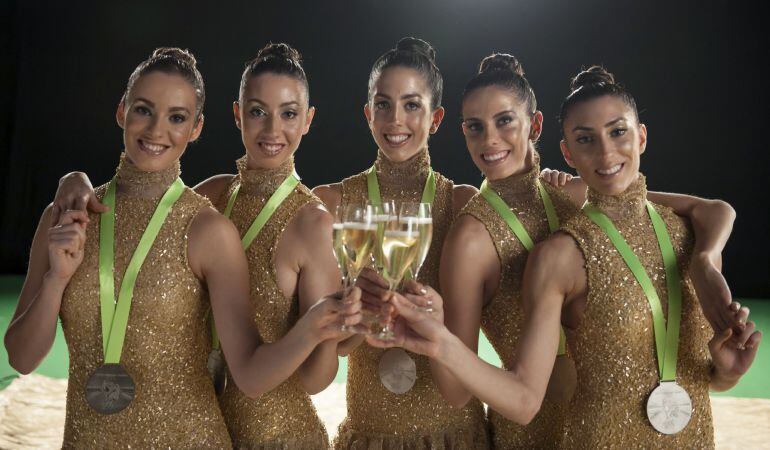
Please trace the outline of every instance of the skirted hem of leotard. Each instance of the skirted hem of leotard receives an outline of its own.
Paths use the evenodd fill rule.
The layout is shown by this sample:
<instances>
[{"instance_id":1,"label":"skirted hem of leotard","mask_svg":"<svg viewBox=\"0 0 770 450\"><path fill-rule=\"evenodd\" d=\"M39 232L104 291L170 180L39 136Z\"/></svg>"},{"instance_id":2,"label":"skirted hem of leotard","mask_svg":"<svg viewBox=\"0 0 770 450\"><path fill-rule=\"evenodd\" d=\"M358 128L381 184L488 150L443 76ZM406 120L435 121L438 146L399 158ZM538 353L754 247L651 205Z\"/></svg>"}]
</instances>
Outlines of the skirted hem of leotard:
<instances>
[{"instance_id":1,"label":"skirted hem of leotard","mask_svg":"<svg viewBox=\"0 0 770 450\"><path fill-rule=\"evenodd\" d=\"M258 444L252 444L234 441L233 446L234 449L263 450L326 450L330 449L328 435L324 432L311 435L306 435L299 439L285 440L284 439L266 442L261 442Z\"/></svg>"},{"instance_id":2,"label":"skirted hem of leotard","mask_svg":"<svg viewBox=\"0 0 770 450\"><path fill-rule=\"evenodd\" d=\"M479 421L474 425L460 425L432 433L403 435L357 431L349 427L346 419L340 426L338 434L333 443L333 448L337 450L443 450L490 449L489 431L486 422Z\"/></svg>"}]
</instances>

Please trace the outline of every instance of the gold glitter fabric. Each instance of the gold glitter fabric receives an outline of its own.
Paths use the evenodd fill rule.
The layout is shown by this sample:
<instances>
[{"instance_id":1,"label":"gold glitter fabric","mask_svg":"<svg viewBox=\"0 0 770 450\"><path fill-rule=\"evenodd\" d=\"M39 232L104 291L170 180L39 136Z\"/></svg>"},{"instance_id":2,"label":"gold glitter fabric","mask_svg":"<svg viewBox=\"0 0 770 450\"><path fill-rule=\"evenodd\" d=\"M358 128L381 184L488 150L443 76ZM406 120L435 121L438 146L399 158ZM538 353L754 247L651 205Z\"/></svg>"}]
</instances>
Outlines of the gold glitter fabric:
<instances>
[{"instance_id":1,"label":"gold glitter fabric","mask_svg":"<svg viewBox=\"0 0 770 450\"><path fill-rule=\"evenodd\" d=\"M305 392L296 373L273 390L255 399L248 398L238 389L229 372L227 387L220 397L220 405L235 448L268 449L327 449L329 445L328 437L309 395ZM299 184L278 208L246 251L250 274L250 297L256 312L255 321L264 342L275 342L284 336L297 321L299 309L298 297L287 298L278 286L276 271L273 263L280 237L287 226L300 208L311 202L320 202L304 185ZM218 210L223 211L234 189L241 184L230 218L243 236L269 198L283 181L294 170L293 159L288 160L278 168L270 170L258 169L254 170L246 169L245 157L237 161L238 174L231 182L217 203Z\"/></svg>"},{"instance_id":2,"label":"gold glitter fabric","mask_svg":"<svg viewBox=\"0 0 770 450\"><path fill-rule=\"evenodd\" d=\"M85 399L85 384L93 372L104 363L99 294L99 215L90 214L83 261L71 280L63 296L60 315L69 353L69 375L63 448L229 448L230 441L207 370L207 357L212 343L207 318L210 307L207 294L187 263L187 230L196 214L210 203L187 187L183 194L170 211L138 275L135 288L120 362L136 383L136 397L125 410L111 415L102 415L90 409ZM115 212L115 293L119 292L120 284L130 259L161 197L146 196L148 189L163 193L164 189L153 189L158 181L168 184L178 175L178 165L162 173L149 174L139 171L124 159L119 168ZM96 189L97 197L102 198L107 189L105 184Z\"/></svg>"},{"instance_id":3,"label":"gold glitter fabric","mask_svg":"<svg viewBox=\"0 0 770 450\"><path fill-rule=\"evenodd\" d=\"M361 344L348 357L347 404L347 417L340 426L334 445L338 449L394 450L399 449L463 449L490 448L482 404L473 398L463 409L454 409L444 400L432 378L428 358L407 352L416 363L417 379L412 389L402 395L394 394L385 388L379 378L378 366L384 350ZM382 199L400 201L420 201L430 164L427 149L408 161L401 163L392 163L380 153L376 162ZM421 282L437 288L440 254L445 236L454 217L452 205L453 182L436 172L437 190L432 209L434 230L431 246L419 276ZM365 172L342 181L343 204L362 201L369 197Z\"/></svg>"},{"instance_id":4,"label":"gold glitter fabric","mask_svg":"<svg viewBox=\"0 0 770 450\"><path fill-rule=\"evenodd\" d=\"M481 195L477 193L459 213L471 215L485 226L494 244L500 263L500 280L496 291L482 310L481 325L483 331L501 359L505 369L510 368L515 358L515 349L524 325L524 319L521 303L522 280L528 252L503 219ZM538 414L528 426L522 426L506 419L492 409L488 409L488 415L494 447L499 449L522 448L556 448L561 445L567 410L567 404L546 397ZM488 182L489 186L501 196L520 220L534 242L538 242L551 235L544 206L535 183L540 173L539 156L536 152L534 167L526 173ZM578 210L563 191L543 182L561 222L576 214Z\"/></svg>"},{"instance_id":5,"label":"gold glitter fabric","mask_svg":"<svg viewBox=\"0 0 770 450\"><path fill-rule=\"evenodd\" d=\"M688 224L669 208L654 205L665 223L674 248L682 278L682 310L676 381L690 394L693 410L689 424L677 435L665 435L657 432L650 424L646 416L646 402L649 395L658 385L659 379L652 316L648 301L637 281L605 233L586 216L580 213L561 228L575 239L584 256L588 280L587 304L578 329L567 331L568 343L576 364L579 384L571 405L566 427L565 448L714 448L714 429L708 394L710 378L710 356L707 345L712 333L703 315L687 272L693 240ZM613 222L643 265L659 296L665 316L668 308L666 274L658 242L644 204L646 193L645 178L641 176L620 196L610 197L601 195L589 189L588 200L605 211L617 211L622 215Z\"/></svg>"}]
</instances>

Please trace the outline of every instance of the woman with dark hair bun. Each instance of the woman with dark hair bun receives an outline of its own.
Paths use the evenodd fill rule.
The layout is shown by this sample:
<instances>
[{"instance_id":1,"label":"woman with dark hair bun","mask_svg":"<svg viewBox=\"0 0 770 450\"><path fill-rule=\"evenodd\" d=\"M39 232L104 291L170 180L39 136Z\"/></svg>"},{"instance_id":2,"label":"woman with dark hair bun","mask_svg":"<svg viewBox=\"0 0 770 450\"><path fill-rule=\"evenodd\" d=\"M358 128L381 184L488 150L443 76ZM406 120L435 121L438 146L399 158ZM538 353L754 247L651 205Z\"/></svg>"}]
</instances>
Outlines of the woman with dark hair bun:
<instances>
[{"instance_id":1,"label":"woman with dark hair bun","mask_svg":"<svg viewBox=\"0 0 770 450\"><path fill-rule=\"evenodd\" d=\"M205 365L211 345L210 313L219 328L222 348L228 361L232 379L248 397L259 397L290 376L304 358L297 346L312 350L312 344L262 343L249 299L247 262L235 226L212 208L209 201L182 183L179 160L189 143L200 135L203 124L204 84L193 57L188 51L163 47L138 66L129 79L116 113L125 148L113 180L95 189L95 197L109 207L100 216L77 210L62 210L55 219L52 205L45 209L33 242L28 272L14 317L4 339L12 367L23 373L32 372L52 346L59 316L71 354L63 448L159 447L226 448L232 445ZM338 336L339 300L332 297L322 300L302 326L322 339ZM348 298L354 303L344 309L344 318L355 323L355 291Z\"/></svg>"},{"instance_id":2,"label":"woman with dark hair bun","mask_svg":"<svg viewBox=\"0 0 770 450\"><path fill-rule=\"evenodd\" d=\"M351 334L339 330L344 319L351 325L361 316L356 315L358 289L354 289L345 303L323 300L323 296L338 291L340 276L332 250L332 218L321 203L300 180L294 169L294 155L303 137L309 130L315 111L310 102L308 81L297 50L284 43L266 45L246 66L241 78L238 99L232 104L235 122L240 131L246 154L236 161L237 175L216 175L195 186L196 192L208 198L237 228L248 261L250 294L253 311L246 316L257 325L261 341L284 349L280 360L273 361L277 370L268 377L275 389L251 399L233 381L234 374L229 359L226 374L217 367L216 338L210 363L220 395L219 402L234 446L240 448L326 449L330 445L327 434L309 396L323 390L332 382L337 371L337 343ZM78 197L84 186L79 177L58 193L64 198Z\"/></svg>"},{"instance_id":3,"label":"woman with dark hair bun","mask_svg":"<svg viewBox=\"0 0 770 450\"><path fill-rule=\"evenodd\" d=\"M435 63L435 51L426 41L410 37L400 40L395 48L386 52L375 61L370 74L364 113L378 150L373 167L338 183L316 187L313 191L331 208L367 200L379 200L369 186L375 183L382 199L414 202L425 201L426 185L435 192L432 201L433 238L418 280L428 286L438 287L438 265L444 238L454 217L476 190L469 186L459 186L431 169L428 147L429 136L437 131L444 116L442 104L443 79ZM463 408L455 409L446 403L433 380L427 358L398 349L388 351L359 345L363 339L359 335L340 345L341 354L348 354L347 417L341 426L334 445L338 449L445 448L489 448L483 406L475 399ZM358 279L365 300L376 303L386 294L388 284L372 270L365 270ZM435 294L432 288L426 287L425 298Z\"/></svg>"},{"instance_id":4,"label":"woman with dark hair bun","mask_svg":"<svg viewBox=\"0 0 770 450\"><path fill-rule=\"evenodd\" d=\"M577 170L588 187L586 207L560 218L560 230L549 236L547 199L516 202L516 215L525 231L536 230L541 241L530 250L519 294L526 320L522 320L515 350L502 371L483 362L467 346L465 335L455 336L435 318L415 311L411 302L397 294L392 301L400 316L394 344L369 339L374 346L401 345L430 356L443 366L460 387L485 402L504 417L519 424L537 423L534 433L543 432L551 446L570 448L630 447L681 448L714 448L708 389L727 390L750 368L761 337L738 304L721 305L727 326L710 333L690 278L700 251L721 253L721 244L712 248L695 246L687 219L676 215L675 209L649 202L644 177L638 172L640 156L646 146L646 127L639 122L633 97L602 69L594 68L578 76L562 108L563 154L569 165ZM517 102L488 109L474 107L474 97L484 96L485 87L466 91L463 109L467 141L475 162L483 168L499 198L508 202L510 193L535 197L540 189L531 181L528 189L514 190L511 184L524 185L524 179L536 180L536 156L529 141L525 158L516 157L517 141L527 141L539 134L541 119L533 118L528 91L514 90ZM545 396L550 396L549 377L552 373L562 325L566 331L566 343L576 367L578 385L560 429L548 431L536 416ZM488 208L476 197L466 208L468 227L475 223L479 236L467 234L465 240L477 238L485 231L495 239L515 241L495 216L500 211L492 200ZM514 447L519 440L498 442L498 435L512 429L493 415L495 444L502 448ZM500 177L510 157L524 164L515 178ZM467 307L448 297L447 317ZM522 119L504 120L493 112L509 108ZM706 241L720 239L725 229L705 233ZM554 203L569 206L550 188L545 188ZM488 91L487 106L505 93ZM673 204L695 201L668 194ZM468 86L483 86L481 73ZM494 88L516 86L496 82L486 85ZM509 79L522 75L516 68L509 70ZM433 309L441 309L441 298L435 297ZM491 324L491 339L501 330ZM493 144L506 141L512 151ZM501 268L503 255L514 254L501 246ZM529 204L537 204L539 212L530 210ZM498 349L509 351L505 341ZM464 226L462 217L455 226Z\"/></svg>"},{"instance_id":5,"label":"woman with dark hair bun","mask_svg":"<svg viewBox=\"0 0 770 450\"><path fill-rule=\"evenodd\" d=\"M564 222L577 213L584 200L576 187L580 179L571 180L566 191L538 181L540 155L535 147L542 131L542 114L538 111L535 95L518 60L513 55L497 53L483 58L479 71L467 84L463 96L463 130L471 158L486 177L480 194L470 200L453 225L445 244L441 266L441 281L445 307L445 322L449 330L462 339L470 349L476 350L479 327L483 330L507 367L511 366L524 322L520 301L524 268L531 247L548 236ZM575 389L575 370L562 334L559 350L541 411L526 428L509 421L493 410L488 413L495 447L500 448L549 448L560 445L568 403ZM729 232L731 222L728 205L685 196L651 193L651 198L674 207L683 214L698 217L701 223L722 225L725 230L702 233L706 242L713 242L711 235ZM448 401L459 407L472 396L441 364L432 364L434 374Z\"/></svg>"}]
</instances>

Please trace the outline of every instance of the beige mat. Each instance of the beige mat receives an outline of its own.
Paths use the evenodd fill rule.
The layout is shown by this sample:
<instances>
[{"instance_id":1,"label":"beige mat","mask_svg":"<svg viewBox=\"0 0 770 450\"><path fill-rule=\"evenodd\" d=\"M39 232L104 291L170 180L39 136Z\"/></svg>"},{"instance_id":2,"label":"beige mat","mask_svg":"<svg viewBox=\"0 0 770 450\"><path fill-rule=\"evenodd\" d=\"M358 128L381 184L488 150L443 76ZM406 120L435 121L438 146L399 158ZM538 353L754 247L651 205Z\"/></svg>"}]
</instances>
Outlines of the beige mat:
<instances>
[{"instance_id":1,"label":"beige mat","mask_svg":"<svg viewBox=\"0 0 770 450\"><path fill-rule=\"evenodd\" d=\"M0 449L59 448L61 444L64 416L66 380L57 380L34 374L16 379L8 388L0 392ZM727 397L711 397L715 423L717 449L770 449L770 400ZM345 386L340 384L333 384L326 390L312 398L330 434L334 433L345 415Z\"/></svg>"}]
</instances>

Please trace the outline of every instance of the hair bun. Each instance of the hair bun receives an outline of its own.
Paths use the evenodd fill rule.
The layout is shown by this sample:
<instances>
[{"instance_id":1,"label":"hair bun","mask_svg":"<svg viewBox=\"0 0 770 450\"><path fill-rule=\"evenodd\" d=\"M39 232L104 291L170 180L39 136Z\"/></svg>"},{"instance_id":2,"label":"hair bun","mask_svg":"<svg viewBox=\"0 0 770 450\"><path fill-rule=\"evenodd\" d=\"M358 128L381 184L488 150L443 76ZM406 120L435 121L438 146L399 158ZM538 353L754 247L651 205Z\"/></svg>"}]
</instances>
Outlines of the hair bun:
<instances>
[{"instance_id":1,"label":"hair bun","mask_svg":"<svg viewBox=\"0 0 770 450\"><path fill-rule=\"evenodd\" d=\"M615 80L613 75L600 66L595 65L579 73L571 80L570 87L572 91L574 91L584 86L601 84L610 85L615 84Z\"/></svg>"},{"instance_id":2,"label":"hair bun","mask_svg":"<svg viewBox=\"0 0 770 450\"><path fill-rule=\"evenodd\" d=\"M484 58L480 64L478 73L494 70L501 70L510 71L520 76L524 77L524 71L522 66L517 59L517 58L512 55L504 53L495 53Z\"/></svg>"},{"instance_id":3,"label":"hair bun","mask_svg":"<svg viewBox=\"0 0 770 450\"><path fill-rule=\"evenodd\" d=\"M271 57L284 58L290 60L299 64L301 60L301 55L296 49L285 43L269 43L258 52L257 59L265 59Z\"/></svg>"},{"instance_id":4,"label":"hair bun","mask_svg":"<svg viewBox=\"0 0 770 450\"><path fill-rule=\"evenodd\" d=\"M428 42L418 38L412 37L404 37L399 40L396 47L396 51L404 51L418 53L426 56L429 60L435 64L436 56L436 51Z\"/></svg>"},{"instance_id":5,"label":"hair bun","mask_svg":"<svg viewBox=\"0 0 770 450\"><path fill-rule=\"evenodd\" d=\"M154 50L150 58L155 58L168 57L181 62L188 64L193 67L195 67L197 63L196 59L193 55L189 50L175 47L159 47Z\"/></svg>"}]
</instances>

